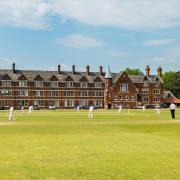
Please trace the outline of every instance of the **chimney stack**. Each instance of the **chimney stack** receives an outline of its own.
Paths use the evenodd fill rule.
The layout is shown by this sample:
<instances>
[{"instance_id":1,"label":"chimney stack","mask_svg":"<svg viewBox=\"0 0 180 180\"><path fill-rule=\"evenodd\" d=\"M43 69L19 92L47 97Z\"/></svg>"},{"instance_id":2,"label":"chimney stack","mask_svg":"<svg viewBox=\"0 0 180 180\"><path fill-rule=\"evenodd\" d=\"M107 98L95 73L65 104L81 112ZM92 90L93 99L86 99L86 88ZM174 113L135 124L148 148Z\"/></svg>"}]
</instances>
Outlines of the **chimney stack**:
<instances>
[{"instance_id":1,"label":"chimney stack","mask_svg":"<svg viewBox=\"0 0 180 180\"><path fill-rule=\"evenodd\" d=\"M101 65L99 68L100 76L103 76L103 67Z\"/></svg>"},{"instance_id":2,"label":"chimney stack","mask_svg":"<svg viewBox=\"0 0 180 180\"><path fill-rule=\"evenodd\" d=\"M61 65L59 63L58 68L58 74L62 73L61 72Z\"/></svg>"},{"instance_id":3,"label":"chimney stack","mask_svg":"<svg viewBox=\"0 0 180 180\"><path fill-rule=\"evenodd\" d=\"M15 61L12 65L12 71L14 75L16 71L15 66Z\"/></svg>"},{"instance_id":4,"label":"chimney stack","mask_svg":"<svg viewBox=\"0 0 180 180\"><path fill-rule=\"evenodd\" d=\"M75 74L75 65L72 65L72 74Z\"/></svg>"},{"instance_id":5,"label":"chimney stack","mask_svg":"<svg viewBox=\"0 0 180 180\"><path fill-rule=\"evenodd\" d=\"M147 65L145 71L146 69L146 76L149 77L150 75L150 69L149 65Z\"/></svg>"},{"instance_id":6,"label":"chimney stack","mask_svg":"<svg viewBox=\"0 0 180 180\"><path fill-rule=\"evenodd\" d=\"M160 65L157 70L158 74L159 77L162 78L162 67Z\"/></svg>"},{"instance_id":7,"label":"chimney stack","mask_svg":"<svg viewBox=\"0 0 180 180\"><path fill-rule=\"evenodd\" d=\"M86 67L86 72L88 76L90 72L90 66L88 64Z\"/></svg>"}]
</instances>

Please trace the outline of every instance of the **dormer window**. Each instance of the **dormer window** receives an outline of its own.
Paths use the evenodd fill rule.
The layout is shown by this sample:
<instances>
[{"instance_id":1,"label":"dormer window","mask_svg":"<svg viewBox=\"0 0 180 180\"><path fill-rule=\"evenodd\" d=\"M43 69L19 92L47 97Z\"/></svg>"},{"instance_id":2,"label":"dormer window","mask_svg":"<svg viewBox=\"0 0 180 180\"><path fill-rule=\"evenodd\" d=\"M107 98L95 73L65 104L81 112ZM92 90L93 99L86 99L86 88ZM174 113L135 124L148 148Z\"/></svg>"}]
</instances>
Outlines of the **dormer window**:
<instances>
[{"instance_id":1,"label":"dormer window","mask_svg":"<svg viewBox=\"0 0 180 180\"><path fill-rule=\"evenodd\" d=\"M35 87L43 87L43 81L35 81Z\"/></svg>"},{"instance_id":2,"label":"dormer window","mask_svg":"<svg viewBox=\"0 0 180 180\"><path fill-rule=\"evenodd\" d=\"M120 86L120 91L124 92L128 91L128 84L126 83L121 83Z\"/></svg>"},{"instance_id":3,"label":"dormer window","mask_svg":"<svg viewBox=\"0 0 180 180\"><path fill-rule=\"evenodd\" d=\"M71 88L75 85L74 84L73 82L66 82L65 85L65 87L70 88Z\"/></svg>"},{"instance_id":4,"label":"dormer window","mask_svg":"<svg viewBox=\"0 0 180 180\"><path fill-rule=\"evenodd\" d=\"M95 82L95 88L102 88L102 82Z\"/></svg>"},{"instance_id":5,"label":"dormer window","mask_svg":"<svg viewBox=\"0 0 180 180\"><path fill-rule=\"evenodd\" d=\"M50 87L58 87L58 85L59 85L57 81L53 81L51 82L50 83Z\"/></svg>"},{"instance_id":6,"label":"dormer window","mask_svg":"<svg viewBox=\"0 0 180 180\"><path fill-rule=\"evenodd\" d=\"M27 80L20 80L19 83L19 87L27 87Z\"/></svg>"},{"instance_id":7,"label":"dormer window","mask_svg":"<svg viewBox=\"0 0 180 180\"><path fill-rule=\"evenodd\" d=\"M11 87L11 82L13 81L9 80L2 80L2 86L5 87Z\"/></svg>"},{"instance_id":8,"label":"dormer window","mask_svg":"<svg viewBox=\"0 0 180 180\"><path fill-rule=\"evenodd\" d=\"M149 81L145 80L144 82L144 86L148 86L149 85Z\"/></svg>"},{"instance_id":9,"label":"dormer window","mask_svg":"<svg viewBox=\"0 0 180 180\"><path fill-rule=\"evenodd\" d=\"M86 82L80 82L80 87L83 88L87 88L88 87L88 83Z\"/></svg>"}]
</instances>

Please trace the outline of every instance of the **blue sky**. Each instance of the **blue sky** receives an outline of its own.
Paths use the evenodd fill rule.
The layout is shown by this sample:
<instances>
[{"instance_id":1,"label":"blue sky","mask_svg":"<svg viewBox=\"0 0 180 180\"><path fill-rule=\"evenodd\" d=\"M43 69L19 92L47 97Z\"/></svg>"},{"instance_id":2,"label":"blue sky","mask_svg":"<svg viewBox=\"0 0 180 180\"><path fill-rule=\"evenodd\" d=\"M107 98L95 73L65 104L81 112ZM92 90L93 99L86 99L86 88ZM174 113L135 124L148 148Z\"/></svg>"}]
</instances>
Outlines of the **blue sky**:
<instances>
[{"instance_id":1,"label":"blue sky","mask_svg":"<svg viewBox=\"0 0 180 180\"><path fill-rule=\"evenodd\" d=\"M164 71L174 70L175 71L180 70L180 1L178 0L147 0L110 0L23 0L0 0L0 68L9 68L15 60L18 69L35 69L56 70L57 64L61 64L63 69L67 70L71 69L72 64L75 64L77 70L85 70L85 65L90 65L93 71L97 70L100 65L106 66L110 65L112 71L118 72L127 67L134 68L139 68L143 71L147 64L151 66L152 72L154 75L158 66L161 65Z\"/></svg>"}]
</instances>

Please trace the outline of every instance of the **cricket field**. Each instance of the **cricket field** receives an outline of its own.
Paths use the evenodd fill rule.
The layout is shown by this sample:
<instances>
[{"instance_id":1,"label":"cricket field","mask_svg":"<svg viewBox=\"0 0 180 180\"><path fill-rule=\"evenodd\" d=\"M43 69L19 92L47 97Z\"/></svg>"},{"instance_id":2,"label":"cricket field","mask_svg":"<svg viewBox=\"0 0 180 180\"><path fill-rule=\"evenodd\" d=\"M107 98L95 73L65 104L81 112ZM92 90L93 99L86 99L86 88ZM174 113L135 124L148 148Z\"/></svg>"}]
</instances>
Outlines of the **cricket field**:
<instances>
[{"instance_id":1,"label":"cricket field","mask_svg":"<svg viewBox=\"0 0 180 180\"><path fill-rule=\"evenodd\" d=\"M15 121L8 121L8 111L0 111L0 180L54 180L58 179L67 180L147 180L180 180L180 108L176 112L176 120L171 120L169 109L161 111L161 115L157 115L154 110L147 110L143 113L142 110L130 110L130 114L125 109L121 112L114 110L107 111L103 110L95 110L94 115L94 119L88 119L86 109L79 112L72 110L58 110L52 111L46 110L34 111L30 115L26 111L22 113L15 111Z\"/></svg>"}]
</instances>

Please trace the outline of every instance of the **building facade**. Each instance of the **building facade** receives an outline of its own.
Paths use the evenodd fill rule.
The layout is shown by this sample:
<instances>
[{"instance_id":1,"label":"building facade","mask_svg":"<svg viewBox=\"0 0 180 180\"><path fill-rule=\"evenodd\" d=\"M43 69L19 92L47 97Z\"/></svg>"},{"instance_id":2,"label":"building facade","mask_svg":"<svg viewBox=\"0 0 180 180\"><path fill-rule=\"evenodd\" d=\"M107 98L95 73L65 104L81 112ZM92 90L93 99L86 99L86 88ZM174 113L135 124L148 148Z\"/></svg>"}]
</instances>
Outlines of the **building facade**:
<instances>
[{"instance_id":1,"label":"building facade","mask_svg":"<svg viewBox=\"0 0 180 180\"><path fill-rule=\"evenodd\" d=\"M16 106L15 107L23 106L27 107L33 105L43 108L47 108L51 105L60 108L73 108L78 105L82 107L93 105L102 108L114 108L120 105L129 108L135 108L142 105L152 105L163 103L163 91L162 70L161 66L157 69L157 75L151 75L149 66L146 67L146 75L128 75L124 72L116 73L112 73L109 67L105 73L101 65L98 72L90 72L90 66L86 66L86 70L83 72L76 71L75 66L72 66L72 71L62 71L59 64L56 71L21 70L17 70L14 62L11 69L0 69L0 107Z\"/></svg>"}]
</instances>

